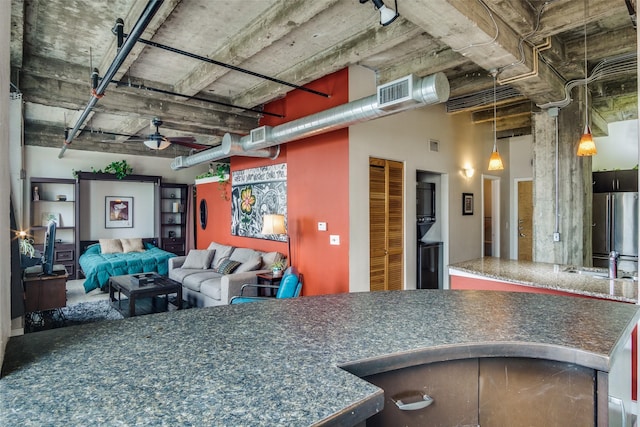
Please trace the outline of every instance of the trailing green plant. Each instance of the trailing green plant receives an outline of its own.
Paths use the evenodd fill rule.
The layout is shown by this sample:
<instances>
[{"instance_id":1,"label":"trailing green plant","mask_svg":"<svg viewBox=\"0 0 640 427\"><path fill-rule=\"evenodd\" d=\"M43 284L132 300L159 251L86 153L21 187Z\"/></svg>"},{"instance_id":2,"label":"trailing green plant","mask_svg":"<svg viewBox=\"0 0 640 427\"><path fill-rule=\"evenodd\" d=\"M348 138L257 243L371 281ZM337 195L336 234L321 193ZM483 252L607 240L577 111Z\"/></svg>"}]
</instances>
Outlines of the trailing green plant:
<instances>
[{"instance_id":1,"label":"trailing green plant","mask_svg":"<svg viewBox=\"0 0 640 427\"><path fill-rule=\"evenodd\" d=\"M24 238L19 240L19 249L20 253L28 256L32 259L35 255L35 248L34 248L31 240L29 239Z\"/></svg>"},{"instance_id":2,"label":"trailing green plant","mask_svg":"<svg viewBox=\"0 0 640 427\"><path fill-rule=\"evenodd\" d=\"M120 161L115 161L109 164L104 169L95 169L92 165L91 170L92 173L110 173L115 175L117 179L122 179L127 176L133 173L133 168L129 165L125 159ZM76 178L79 172L74 169L72 169L72 175Z\"/></svg>"},{"instance_id":3,"label":"trailing green plant","mask_svg":"<svg viewBox=\"0 0 640 427\"><path fill-rule=\"evenodd\" d=\"M210 177L218 177L218 187L221 193L221 197L225 200L230 200L228 192L228 188L230 173L230 165L227 163L217 163L215 169L211 165L208 171L195 177L196 179L200 179Z\"/></svg>"}]
</instances>

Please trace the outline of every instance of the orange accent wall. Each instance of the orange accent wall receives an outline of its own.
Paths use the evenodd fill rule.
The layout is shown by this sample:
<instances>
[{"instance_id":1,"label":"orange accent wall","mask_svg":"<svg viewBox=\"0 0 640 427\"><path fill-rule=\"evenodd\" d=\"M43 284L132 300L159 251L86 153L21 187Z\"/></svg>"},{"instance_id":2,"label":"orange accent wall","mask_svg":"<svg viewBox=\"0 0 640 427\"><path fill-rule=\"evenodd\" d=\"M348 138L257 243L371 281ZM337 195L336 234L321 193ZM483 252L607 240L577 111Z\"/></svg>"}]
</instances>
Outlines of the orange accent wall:
<instances>
[{"instance_id":1,"label":"orange accent wall","mask_svg":"<svg viewBox=\"0 0 640 427\"><path fill-rule=\"evenodd\" d=\"M349 292L349 245L348 172L349 132L347 128L282 145L280 156L275 160L240 157L232 157L231 162L231 172L238 170L287 162L288 222L293 262L304 276L303 295L313 295ZM284 119L265 117L260 124L273 126L337 106L348 102L348 70L344 69L311 83L305 86L331 95L327 98L297 90L290 92L286 97L265 106L265 110L286 115ZM222 243L254 248L258 250L287 252L287 243L231 235L231 202L223 199L217 183L197 185L197 207L203 198L207 201L209 214L207 227L204 231L197 225L197 248L206 248L211 240ZM332 233L340 236L340 246L329 245L329 237ZM317 231L317 222L327 222L327 231Z\"/></svg>"}]
</instances>

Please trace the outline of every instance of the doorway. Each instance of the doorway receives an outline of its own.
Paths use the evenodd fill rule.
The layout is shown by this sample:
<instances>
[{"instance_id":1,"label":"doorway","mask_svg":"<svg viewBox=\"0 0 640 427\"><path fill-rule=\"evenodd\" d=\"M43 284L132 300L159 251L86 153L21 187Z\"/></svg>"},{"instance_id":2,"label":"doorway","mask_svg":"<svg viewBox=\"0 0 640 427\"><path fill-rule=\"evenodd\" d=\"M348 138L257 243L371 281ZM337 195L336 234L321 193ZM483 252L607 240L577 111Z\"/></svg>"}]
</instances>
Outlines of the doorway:
<instances>
[{"instance_id":1,"label":"doorway","mask_svg":"<svg viewBox=\"0 0 640 427\"><path fill-rule=\"evenodd\" d=\"M369 171L369 210L370 228L369 232L370 240L370 291L399 290L404 289L404 164L400 162L375 158L370 158Z\"/></svg>"},{"instance_id":2,"label":"doorway","mask_svg":"<svg viewBox=\"0 0 640 427\"><path fill-rule=\"evenodd\" d=\"M500 226L500 178L495 176L482 175L482 212L483 224L481 236L482 242L482 256L487 256L500 257L500 238L501 233Z\"/></svg>"}]
</instances>

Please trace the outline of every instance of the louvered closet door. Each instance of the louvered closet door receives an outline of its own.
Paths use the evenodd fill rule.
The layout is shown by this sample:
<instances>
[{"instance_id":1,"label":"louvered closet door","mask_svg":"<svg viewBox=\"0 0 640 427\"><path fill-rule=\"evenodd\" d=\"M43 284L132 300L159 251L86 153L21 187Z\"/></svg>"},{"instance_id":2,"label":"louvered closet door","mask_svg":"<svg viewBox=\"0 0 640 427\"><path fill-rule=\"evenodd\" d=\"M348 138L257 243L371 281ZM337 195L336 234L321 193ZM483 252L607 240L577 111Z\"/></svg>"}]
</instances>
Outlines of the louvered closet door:
<instances>
[{"instance_id":1,"label":"louvered closet door","mask_svg":"<svg viewBox=\"0 0 640 427\"><path fill-rule=\"evenodd\" d=\"M403 164L399 162L370 158L370 287L371 291L403 289L404 268L403 263L403 248L404 244L403 227L403 187Z\"/></svg>"}]
</instances>

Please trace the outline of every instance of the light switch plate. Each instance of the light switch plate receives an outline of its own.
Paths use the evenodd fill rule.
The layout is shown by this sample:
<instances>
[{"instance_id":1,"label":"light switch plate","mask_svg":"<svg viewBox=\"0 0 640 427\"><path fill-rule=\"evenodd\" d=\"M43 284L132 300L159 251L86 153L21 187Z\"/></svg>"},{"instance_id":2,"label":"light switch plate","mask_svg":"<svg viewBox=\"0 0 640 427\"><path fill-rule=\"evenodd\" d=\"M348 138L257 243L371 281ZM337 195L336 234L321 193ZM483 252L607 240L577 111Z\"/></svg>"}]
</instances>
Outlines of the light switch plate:
<instances>
[{"instance_id":1,"label":"light switch plate","mask_svg":"<svg viewBox=\"0 0 640 427\"><path fill-rule=\"evenodd\" d=\"M318 231L327 231L327 223L325 222L318 222Z\"/></svg>"},{"instance_id":2,"label":"light switch plate","mask_svg":"<svg viewBox=\"0 0 640 427\"><path fill-rule=\"evenodd\" d=\"M340 245L340 236L338 235L330 235L330 245Z\"/></svg>"}]
</instances>

